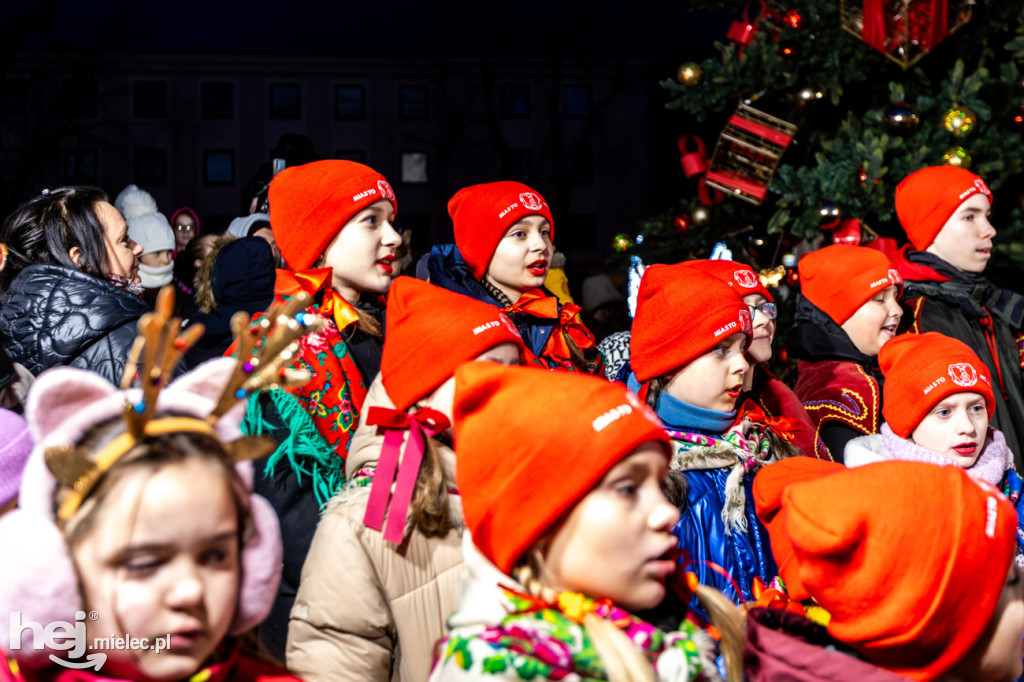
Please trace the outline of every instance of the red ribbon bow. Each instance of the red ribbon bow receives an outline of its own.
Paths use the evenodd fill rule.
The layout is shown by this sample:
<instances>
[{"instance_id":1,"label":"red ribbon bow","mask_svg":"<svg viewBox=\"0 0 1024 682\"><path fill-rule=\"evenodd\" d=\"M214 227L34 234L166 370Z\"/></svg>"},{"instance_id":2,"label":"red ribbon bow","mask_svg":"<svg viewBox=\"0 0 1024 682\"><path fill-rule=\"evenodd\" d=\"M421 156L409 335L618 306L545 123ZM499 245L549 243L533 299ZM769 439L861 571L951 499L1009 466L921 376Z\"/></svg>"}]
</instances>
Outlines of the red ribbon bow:
<instances>
[{"instance_id":1,"label":"red ribbon bow","mask_svg":"<svg viewBox=\"0 0 1024 682\"><path fill-rule=\"evenodd\" d=\"M376 425L386 430L384 442L375 473L363 522L365 526L378 531L382 528L390 496L391 504L384 539L398 545L402 541L409 507L425 449L425 438L444 431L450 426L450 420L442 413L434 409L422 408L411 414L395 409L380 407L370 407L366 421L367 425ZM402 445L405 430L409 432L408 445L402 454ZM393 484L395 489L392 495L391 490Z\"/></svg>"},{"instance_id":2,"label":"red ribbon bow","mask_svg":"<svg viewBox=\"0 0 1024 682\"><path fill-rule=\"evenodd\" d=\"M567 338L571 338L581 350L594 347L596 342L593 335L582 322L580 318L581 307L571 303L562 304L560 310L557 298L546 294L540 289L533 289L522 294L518 301L504 310L509 313L526 313L540 318L557 320L557 329L552 332L544 348L544 353L550 357L563 363L571 360Z\"/></svg>"},{"instance_id":3,"label":"red ribbon bow","mask_svg":"<svg viewBox=\"0 0 1024 682\"><path fill-rule=\"evenodd\" d=\"M799 603L792 600L786 593L774 588L767 588L760 577L754 576L752 586L752 594L756 601L754 606L780 609L792 612L801 615L805 615L805 610Z\"/></svg>"},{"instance_id":4,"label":"red ribbon bow","mask_svg":"<svg viewBox=\"0 0 1024 682\"><path fill-rule=\"evenodd\" d=\"M789 442L793 442L795 432L805 430L804 424L798 419L784 416L774 417L767 416L760 406L748 398L737 413L736 425L740 423L745 418L757 423L766 425L778 436Z\"/></svg>"},{"instance_id":5,"label":"red ribbon bow","mask_svg":"<svg viewBox=\"0 0 1024 682\"><path fill-rule=\"evenodd\" d=\"M691 134L684 134L678 138L677 145L681 154L680 163L687 178L707 174L708 166L705 143L699 136ZM698 181L698 196L701 202L706 206L723 203L725 195L722 191L709 187L706 182L706 177L701 177ZM689 147L691 143L696 147L692 152Z\"/></svg>"},{"instance_id":6,"label":"red ribbon bow","mask_svg":"<svg viewBox=\"0 0 1024 682\"><path fill-rule=\"evenodd\" d=\"M291 297L303 292L312 297L321 291L325 292L319 308L319 312L334 319L339 331L358 321L359 316L355 308L332 288L332 268L320 268L300 271L278 270L275 285L275 293L280 297L286 296Z\"/></svg>"}]
</instances>

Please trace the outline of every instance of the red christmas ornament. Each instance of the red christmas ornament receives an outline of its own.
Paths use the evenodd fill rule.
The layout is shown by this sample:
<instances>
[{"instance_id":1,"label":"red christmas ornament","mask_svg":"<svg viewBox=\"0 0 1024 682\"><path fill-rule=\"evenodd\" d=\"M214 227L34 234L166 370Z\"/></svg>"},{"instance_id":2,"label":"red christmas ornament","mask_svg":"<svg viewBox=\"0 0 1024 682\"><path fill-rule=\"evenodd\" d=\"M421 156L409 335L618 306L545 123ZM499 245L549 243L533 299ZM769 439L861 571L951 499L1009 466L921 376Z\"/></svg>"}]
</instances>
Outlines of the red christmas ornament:
<instances>
[{"instance_id":1,"label":"red christmas ornament","mask_svg":"<svg viewBox=\"0 0 1024 682\"><path fill-rule=\"evenodd\" d=\"M802 25L802 18L798 10L792 9L784 13L783 18L783 23L794 30L799 30Z\"/></svg>"},{"instance_id":2,"label":"red christmas ornament","mask_svg":"<svg viewBox=\"0 0 1024 682\"><path fill-rule=\"evenodd\" d=\"M674 217L673 224L676 233L682 235L688 231L689 225L689 218L685 215Z\"/></svg>"},{"instance_id":3,"label":"red christmas ornament","mask_svg":"<svg viewBox=\"0 0 1024 682\"><path fill-rule=\"evenodd\" d=\"M789 364L789 353L785 348L781 348L778 353L778 357L780 361L784 364Z\"/></svg>"}]
</instances>

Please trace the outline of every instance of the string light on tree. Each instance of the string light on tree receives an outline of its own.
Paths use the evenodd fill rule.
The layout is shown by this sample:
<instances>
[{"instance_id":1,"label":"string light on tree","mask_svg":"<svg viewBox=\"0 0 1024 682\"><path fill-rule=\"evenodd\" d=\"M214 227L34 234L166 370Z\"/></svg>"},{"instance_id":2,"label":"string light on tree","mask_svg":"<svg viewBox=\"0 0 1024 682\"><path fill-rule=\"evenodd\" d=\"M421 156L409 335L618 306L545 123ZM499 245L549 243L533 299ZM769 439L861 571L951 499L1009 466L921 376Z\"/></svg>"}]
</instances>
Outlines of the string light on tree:
<instances>
[{"instance_id":1,"label":"string light on tree","mask_svg":"<svg viewBox=\"0 0 1024 682\"><path fill-rule=\"evenodd\" d=\"M827 200L822 202L819 208L819 224L822 230L832 230L839 226L842 219L842 210L833 202Z\"/></svg>"},{"instance_id":2,"label":"string light on tree","mask_svg":"<svg viewBox=\"0 0 1024 682\"><path fill-rule=\"evenodd\" d=\"M688 231L689 227L689 217L685 215L676 216L673 221L673 226L676 233L682 235Z\"/></svg>"},{"instance_id":3,"label":"string light on tree","mask_svg":"<svg viewBox=\"0 0 1024 682\"><path fill-rule=\"evenodd\" d=\"M1010 116L1009 125L1012 130L1019 133L1024 133L1024 106L1020 106L1015 109Z\"/></svg>"},{"instance_id":4,"label":"string light on tree","mask_svg":"<svg viewBox=\"0 0 1024 682\"><path fill-rule=\"evenodd\" d=\"M803 20L798 10L794 9L790 9L784 13L782 20L783 24L794 30L798 30L801 28Z\"/></svg>"},{"instance_id":5,"label":"string light on tree","mask_svg":"<svg viewBox=\"0 0 1024 682\"><path fill-rule=\"evenodd\" d=\"M703 206L698 206L692 211L691 218L693 224L700 226L705 224L709 221L711 216L709 209Z\"/></svg>"},{"instance_id":6,"label":"string light on tree","mask_svg":"<svg viewBox=\"0 0 1024 682\"><path fill-rule=\"evenodd\" d=\"M942 157L942 162L946 165L968 169L971 167L972 158L966 150L961 146L953 146L944 153Z\"/></svg>"},{"instance_id":7,"label":"string light on tree","mask_svg":"<svg viewBox=\"0 0 1024 682\"><path fill-rule=\"evenodd\" d=\"M779 43L779 53L781 57L789 61L794 61L799 58L801 54L801 50L799 42L795 40L784 40Z\"/></svg>"},{"instance_id":8,"label":"string light on tree","mask_svg":"<svg viewBox=\"0 0 1024 682\"><path fill-rule=\"evenodd\" d=\"M945 113L943 120L944 126L948 132L952 133L955 137L964 137L968 135L973 131L977 124L977 116L974 111L965 106L954 106Z\"/></svg>"},{"instance_id":9,"label":"string light on tree","mask_svg":"<svg viewBox=\"0 0 1024 682\"><path fill-rule=\"evenodd\" d=\"M614 250L621 253L627 251L635 244L629 235L625 233L619 233L613 239L613 243L612 245Z\"/></svg>"}]
</instances>

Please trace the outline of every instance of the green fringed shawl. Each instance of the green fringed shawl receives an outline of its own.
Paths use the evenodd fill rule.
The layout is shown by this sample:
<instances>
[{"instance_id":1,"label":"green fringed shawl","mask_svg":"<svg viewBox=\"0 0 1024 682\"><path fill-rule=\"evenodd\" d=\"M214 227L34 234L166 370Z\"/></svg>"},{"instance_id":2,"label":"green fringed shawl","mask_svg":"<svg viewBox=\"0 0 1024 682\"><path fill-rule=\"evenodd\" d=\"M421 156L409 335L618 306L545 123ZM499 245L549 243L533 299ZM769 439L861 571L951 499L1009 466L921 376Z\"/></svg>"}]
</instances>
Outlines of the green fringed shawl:
<instances>
[{"instance_id":1,"label":"green fringed shawl","mask_svg":"<svg viewBox=\"0 0 1024 682\"><path fill-rule=\"evenodd\" d=\"M244 435L281 435L274 432L286 430L287 434L283 439L277 438L280 444L268 459L263 472L264 476L273 476L276 466L285 458L297 478L299 485L303 486L303 476L307 476L311 482L318 505L322 510L325 504L345 482L345 460L335 454L334 449L319 432L310 416L296 396L286 391L278 389L264 393L281 420L281 424L276 425L268 421L259 394L250 396L241 428Z\"/></svg>"}]
</instances>

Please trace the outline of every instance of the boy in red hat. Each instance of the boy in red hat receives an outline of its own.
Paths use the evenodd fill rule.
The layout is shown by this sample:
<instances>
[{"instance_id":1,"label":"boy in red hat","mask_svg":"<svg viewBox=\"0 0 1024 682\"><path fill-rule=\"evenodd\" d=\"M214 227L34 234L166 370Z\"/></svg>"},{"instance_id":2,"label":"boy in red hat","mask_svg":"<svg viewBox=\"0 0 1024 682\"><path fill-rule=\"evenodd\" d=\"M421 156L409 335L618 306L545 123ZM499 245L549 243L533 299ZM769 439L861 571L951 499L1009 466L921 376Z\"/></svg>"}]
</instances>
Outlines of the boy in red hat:
<instances>
[{"instance_id":1,"label":"boy in red hat","mask_svg":"<svg viewBox=\"0 0 1024 682\"><path fill-rule=\"evenodd\" d=\"M739 405L751 399L779 428L779 435L790 441L805 454L816 456L815 443L815 425L793 390L772 374L766 364L772 357L776 325L777 309L771 294L750 266L729 260L698 260L687 262L691 266L714 275L736 289L749 309L752 321L752 338L746 355L751 366L745 378Z\"/></svg>"},{"instance_id":2,"label":"boy in red hat","mask_svg":"<svg viewBox=\"0 0 1024 682\"><path fill-rule=\"evenodd\" d=\"M847 446L845 464L852 467L887 460L922 461L944 466L959 466L973 477L1000 488L1018 506L1018 515L1024 518L1024 507L1021 503L1022 480L1014 468L1013 456L1002 433L988 424L995 400L988 368L966 344L935 332L921 334L904 334L885 345L879 356L880 367L885 377L883 414L885 421L879 434L853 439ZM1018 552L1024 554L1024 534L1018 534Z\"/></svg>"},{"instance_id":3,"label":"boy in red hat","mask_svg":"<svg viewBox=\"0 0 1024 682\"><path fill-rule=\"evenodd\" d=\"M880 423L882 377L875 360L881 348L895 336L902 311L897 302L903 286L900 276L882 253L865 247L836 244L808 253L798 263L801 291L797 298L796 320L787 337L786 344L792 356L799 359L798 376L794 389L816 426L815 451L819 457L842 462L846 443L858 436L877 433Z\"/></svg>"},{"instance_id":4,"label":"boy in red hat","mask_svg":"<svg viewBox=\"0 0 1024 682\"><path fill-rule=\"evenodd\" d=\"M672 471L668 479L669 496L682 515L673 531L694 562L694 573L738 604L755 599L755 580L768 584L777 574L766 533L756 516L749 486L760 467L781 457L799 453L776 434L761 409L736 406L749 365L746 355L752 332L750 312L738 290L690 262L672 265L651 265L641 280L630 344L632 373L626 383L656 411L673 442Z\"/></svg>"},{"instance_id":5,"label":"boy in red hat","mask_svg":"<svg viewBox=\"0 0 1024 682\"><path fill-rule=\"evenodd\" d=\"M503 181L475 185L461 189L449 200L448 209L454 225L455 245L434 246L428 261L431 283L502 308L518 328L528 350L527 362L545 367L603 375L604 365L593 335L581 320L582 307L570 302L563 303L543 286L552 263L554 230L552 214L548 204L538 192L519 182Z\"/></svg>"},{"instance_id":6,"label":"boy in red hat","mask_svg":"<svg viewBox=\"0 0 1024 682\"><path fill-rule=\"evenodd\" d=\"M986 365L993 380L994 407L991 416L994 426L1003 432L1020 468L1024 465L1020 452L1024 444L1024 381L1022 377L1024 342L1024 296L993 286L984 273L991 257L996 230L989 221L992 193L980 177L962 168L939 166L920 169L901 181L896 190L895 205L898 217L911 243L892 257L906 283L906 294L902 303L907 312L905 324L910 332L938 332L966 343Z\"/></svg>"},{"instance_id":7,"label":"boy in red hat","mask_svg":"<svg viewBox=\"0 0 1024 682\"><path fill-rule=\"evenodd\" d=\"M954 680L993 681L1015 679L1022 674L1022 639L1024 635L1024 580L1014 558L1018 519L1012 504L996 488L955 466L940 467L920 462L888 461L850 469L820 461L821 471L808 472L803 462L791 459L763 468L754 485L760 511L764 499L776 514L769 528L774 545L788 547L787 573L796 576L800 591L831 614L826 628L784 608L756 608L748 611L745 671L749 680L842 681Z\"/></svg>"}]
</instances>

